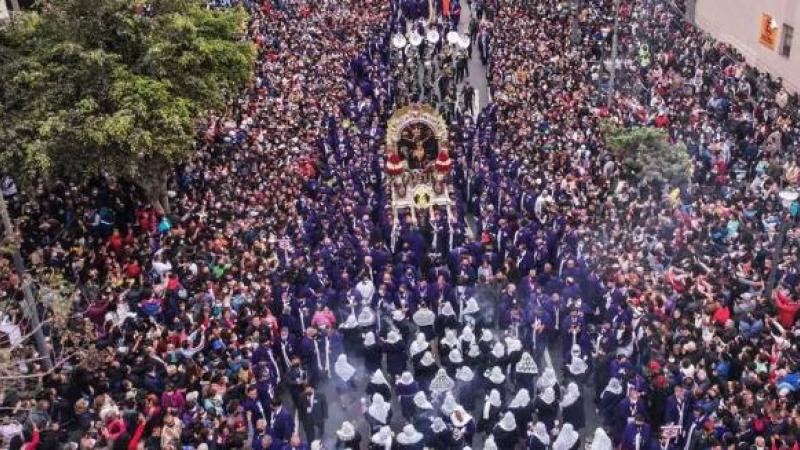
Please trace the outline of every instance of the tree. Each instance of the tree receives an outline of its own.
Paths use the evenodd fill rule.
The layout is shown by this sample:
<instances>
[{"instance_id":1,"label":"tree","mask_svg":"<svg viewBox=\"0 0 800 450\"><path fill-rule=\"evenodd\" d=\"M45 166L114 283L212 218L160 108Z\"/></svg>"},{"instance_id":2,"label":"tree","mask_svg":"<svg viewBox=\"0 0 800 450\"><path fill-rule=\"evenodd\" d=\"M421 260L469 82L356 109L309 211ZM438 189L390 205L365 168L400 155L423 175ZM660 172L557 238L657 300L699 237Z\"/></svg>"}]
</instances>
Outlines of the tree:
<instances>
[{"instance_id":1,"label":"tree","mask_svg":"<svg viewBox=\"0 0 800 450\"><path fill-rule=\"evenodd\" d=\"M603 129L606 145L616 153L626 175L633 179L637 179L649 184L662 185L666 183L678 185L688 181L691 173L691 159L684 144L672 145L668 140L665 132L659 129L642 127L622 128L612 125L604 125Z\"/></svg>"},{"instance_id":2,"label":"tree","mask_svg":"<svg viewBox=\"0 0 800 450\"><path fill-rule=\"evenodd\" d=\"M207 10L202 0L155 0L144 9L137 0L50 0L37 12L26 13L0 33L0 124L0 166L25 179L53 176L80 176L105 175L129 180L142 187L153 204L168 213L167 182L174 167L191 156L197 128L197 118L208 110L223 107L227 93L237 93L249 79L256 49L244 39L248 17L243 9Z\"/></svg>"}]
</instances>

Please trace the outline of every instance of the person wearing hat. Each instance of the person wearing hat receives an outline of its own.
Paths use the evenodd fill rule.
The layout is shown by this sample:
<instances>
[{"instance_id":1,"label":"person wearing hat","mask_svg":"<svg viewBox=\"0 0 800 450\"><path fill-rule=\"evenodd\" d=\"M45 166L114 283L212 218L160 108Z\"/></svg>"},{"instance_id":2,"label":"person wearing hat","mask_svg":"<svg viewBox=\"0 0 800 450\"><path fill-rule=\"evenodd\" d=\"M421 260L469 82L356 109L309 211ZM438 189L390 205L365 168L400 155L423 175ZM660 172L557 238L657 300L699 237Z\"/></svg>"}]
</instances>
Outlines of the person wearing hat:
<instances>
[{"instance_id":1,"label":"person wearing hat","mask_svg":"<svg viewBox=\"0 0 800 450\"><path fill-rule=\"evenodd\" d=\"M362 438L360 434L349 421L344 421L341 426L336 432L336 443L335 450L362 450L361 443Z\"/></svg>"}]
</instances>

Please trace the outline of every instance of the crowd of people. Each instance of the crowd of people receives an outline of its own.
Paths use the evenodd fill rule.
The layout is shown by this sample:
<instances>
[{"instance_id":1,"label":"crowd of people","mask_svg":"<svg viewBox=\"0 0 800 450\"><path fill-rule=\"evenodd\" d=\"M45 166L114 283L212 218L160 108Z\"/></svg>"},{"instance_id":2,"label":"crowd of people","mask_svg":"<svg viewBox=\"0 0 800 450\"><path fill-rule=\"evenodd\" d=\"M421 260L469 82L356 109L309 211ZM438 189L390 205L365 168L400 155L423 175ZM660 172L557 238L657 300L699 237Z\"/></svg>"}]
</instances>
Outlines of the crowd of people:
<instances>
[{"instance_id":1,"label":"crowd of people","mask_svg":"<svg viewBox=\"0 0 800 450\"><path fill-rule=\"evenodd\" d=\"M733 50L693 28L669 2L624 0L620 9L618 85L610 95L601 66L610 53L614 0L470 1L268 0L242 3L250 11L249 36L260 48L253 81L226 113L210 118L200 134L197 157L175 171L170 212L153 209L135 190L109 180L65 180L34 192L20 192L10 176L0 186L16 218L26 259L34 272L58 271L79 289L67 326L83 331L93 344L91 356L59 361L34 394L3 388L0 433L10 448L209 449L487 449L572 450L588 444L594 450L798 449L800 432L800 352L798 234L792 214L781 206L779 191L798 185L796 98L769 76L747 65ZM387 192L385 125L394 111L418 100L445 102L457 220L404 214L394 222ZM459 91L442 50L409 49L399 57L390 42L435 16L441 36L458 26L462 8L477 18L465 30L474 45L467 52L484 62L493 100L476 117L451 104ZM684 144L692 159L692 174L681 184L636 182L625 175L619 156L605 146L602 129L606 123L663 128L673 144ZM15 301L22 297L20 278L2 257L0 290ZM78 344L56 326L46 325L53 352ZM28 374L40 369L30 348L20 362ZM3 331L20 315L8 306ZM425 69L426 53L435 62L436 70Z\"/></svg>"}]
</instances>

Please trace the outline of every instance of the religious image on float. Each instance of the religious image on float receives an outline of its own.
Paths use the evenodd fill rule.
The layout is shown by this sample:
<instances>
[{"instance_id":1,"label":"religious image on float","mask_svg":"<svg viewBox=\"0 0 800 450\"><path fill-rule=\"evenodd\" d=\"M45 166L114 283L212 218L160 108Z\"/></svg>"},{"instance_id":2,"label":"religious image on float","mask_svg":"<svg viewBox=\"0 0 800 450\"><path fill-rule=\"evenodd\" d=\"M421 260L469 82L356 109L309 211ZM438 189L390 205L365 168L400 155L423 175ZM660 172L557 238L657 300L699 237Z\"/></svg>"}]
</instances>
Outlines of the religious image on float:
<instances>
[{"instance_id":1,"label":"religious image on float","mask_svg":"<svg viewBox=\"0 0 800 450\"><path fill-rule=\"evenodd\" d=\"M402 130L400 140L398 146L401 158L405 160L410 170L416 170L423 169L436 158L439 146L434 133L430 126L422 122L411 124Z\"/></svg>"}]
</instances>

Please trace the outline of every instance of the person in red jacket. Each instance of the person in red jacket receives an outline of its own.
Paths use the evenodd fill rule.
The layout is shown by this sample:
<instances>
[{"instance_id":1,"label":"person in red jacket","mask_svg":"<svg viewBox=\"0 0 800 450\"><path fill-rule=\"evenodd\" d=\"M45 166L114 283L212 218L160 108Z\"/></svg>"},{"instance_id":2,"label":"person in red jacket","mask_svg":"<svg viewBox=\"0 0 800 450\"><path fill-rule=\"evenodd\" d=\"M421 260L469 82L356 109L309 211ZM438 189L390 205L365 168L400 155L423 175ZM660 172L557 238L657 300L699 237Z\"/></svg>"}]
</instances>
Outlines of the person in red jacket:
<instances>
[{"instance_id":1,"label":"person in red jacket","mask_svg":"<svg viewBox=\"0 0 800 450\"><path fill-rule=\"evenodd\" d=\"M796 301L790 296L788 292L778 289L775 293L774 297L775 301L775 305L778 311L778 320L783 327L790 328L793 326L798 310L800 310L800 302Z\"/></svg>"}]
</instances>

